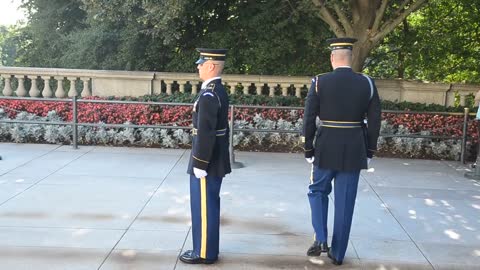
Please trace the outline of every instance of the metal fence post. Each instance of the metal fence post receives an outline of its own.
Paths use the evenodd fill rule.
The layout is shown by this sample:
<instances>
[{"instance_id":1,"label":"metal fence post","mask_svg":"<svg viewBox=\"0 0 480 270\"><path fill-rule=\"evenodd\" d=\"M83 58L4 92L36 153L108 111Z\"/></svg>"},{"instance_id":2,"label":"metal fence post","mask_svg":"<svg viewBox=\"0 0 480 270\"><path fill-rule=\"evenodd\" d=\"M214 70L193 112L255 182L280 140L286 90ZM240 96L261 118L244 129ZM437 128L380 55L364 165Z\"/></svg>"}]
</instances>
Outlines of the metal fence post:
<instances>
[{"instance_id":1,"label":"metal fence post","mask_svg":"<svg viewBox=\"0 0 480 270\"><path fill-rule=\"evenodd\" d=\"M74 149L78 149L78 119L77 106L77 97L73 95L72 100L73 114L72 119L73 137L73 147Z\"/></svg>"},{"instance_id":2,"label":"metal fence post","mask_svg":"<svg viewBox=\"0 0 480 270\"><path fill-rule=\"evenodd\" d=\"M234 119L234 105L230 105L230 125L229 130L230 128L229 139L229 146L230 158L230 162L232 165L235 161L234 155L233 140Z\"/></svg>"},{"instance_id":3,"label":"metal fence post","mask_svg":"<svg viewBox=\"0 0 480 270\"><path fill-rule=\"evenodd\" d=\"M463 127L462 140L461 151L461 155L460 160L461 158L461 163L464 164L465 162L465 154L466 146L467 134L468 120L469 108L464 108L464 120Z\"/></svg>"},{"instance_id":4,"label":"metal fence post","mask_svg":"<svg viewBox=\"0 0 480 270\"><path fill-rule=\"evenodd\" d=\"M234 105L230 105L230 111L231 109L230 116L230 123L229 130L230 128L229 139L229 143L230 161L231 167L236 169L244 167L242 163L238 162L235 161L234 150L233 141L234 125L235 111L235 107Z\"/></svg>"}]
</instances>

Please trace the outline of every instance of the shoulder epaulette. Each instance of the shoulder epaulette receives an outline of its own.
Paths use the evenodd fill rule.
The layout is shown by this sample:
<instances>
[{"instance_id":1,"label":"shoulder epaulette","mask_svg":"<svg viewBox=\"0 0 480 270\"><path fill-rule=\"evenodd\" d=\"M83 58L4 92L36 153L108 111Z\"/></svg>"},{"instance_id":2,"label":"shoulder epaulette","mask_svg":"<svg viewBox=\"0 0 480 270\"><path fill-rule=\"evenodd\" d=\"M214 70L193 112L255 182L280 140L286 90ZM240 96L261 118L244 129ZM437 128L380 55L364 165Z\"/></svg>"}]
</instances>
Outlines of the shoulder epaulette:
<instances>
[{"instance_id":1,"label":"shoulder epaulette","mask_svg":"<svg viewBox=\"0 0 480 270\"><path fill-rule=\"evenodd\" d=\"M222 104L221 103L220 97L218 95L215 91L215 83L209 83L205 88L203 93L202 96L216 96L220 106L220 108Z\"/></svg>"},{"instance_id":2,"label":"shoulder epaulette","mask_svg":"<svg viewBox=\"0 0 480 270\"><path fill-rule=\"evenodd\" d=\"M374 93L374 89L372 80L369 76L359 72L356 73L366 78L369 84L370 88L370 101L372 98Z\"/></svg>"},{"instance_id":3,"label":"shoulder epaulette","mask_svg":"<svg viewBox=\"0 0 480 270\"><path fill-rule=\"evenodd\" d=\"M205 90L206 90L209 91L207 90L214 91L215 87L215 84L214 83L210 83L206 86Z\"/></svg>"}]
</instances>

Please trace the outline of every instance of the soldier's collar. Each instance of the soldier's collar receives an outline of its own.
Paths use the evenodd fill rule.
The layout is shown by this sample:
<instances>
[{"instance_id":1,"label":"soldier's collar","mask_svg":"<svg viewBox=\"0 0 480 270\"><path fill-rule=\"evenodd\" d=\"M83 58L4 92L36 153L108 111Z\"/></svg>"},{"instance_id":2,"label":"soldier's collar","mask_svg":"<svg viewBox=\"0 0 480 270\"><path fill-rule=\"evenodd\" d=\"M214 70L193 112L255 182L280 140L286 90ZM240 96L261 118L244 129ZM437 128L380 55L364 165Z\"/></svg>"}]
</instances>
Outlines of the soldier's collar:
<instances>
[{"instance_id":1,"label":"soldier's collar","mask_svg":"<svg viewBox=\"0 0 480 270\"><path fill-rule=\"evenodd\" d=\"M207 80L202 83L201 88L202 89L206 88L208 84L215 80L221 79L221 77L214 77L212 78L211 78Z\"/></svg>"},{"instance_id":2,"label":"soldier's collar","mask_svg":"<svg viewBox=\"0 0 480 270\"><path fill-rule=\"evenodd\" d=\"M346 69L344 68L352 69L352 67L350 66L338 66L334 69L336 70L337 69Z\"/></svg>"}]
</instances>

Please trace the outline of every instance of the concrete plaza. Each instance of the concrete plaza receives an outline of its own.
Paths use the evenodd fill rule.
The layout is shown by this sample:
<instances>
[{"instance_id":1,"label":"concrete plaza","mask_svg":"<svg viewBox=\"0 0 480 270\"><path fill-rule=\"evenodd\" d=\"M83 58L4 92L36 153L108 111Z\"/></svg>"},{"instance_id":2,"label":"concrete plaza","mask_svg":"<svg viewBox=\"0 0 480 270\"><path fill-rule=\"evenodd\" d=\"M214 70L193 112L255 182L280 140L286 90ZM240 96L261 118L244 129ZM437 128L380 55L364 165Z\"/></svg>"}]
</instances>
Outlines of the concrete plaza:
<instances>
[{"instance_id":1,"label":"concrete plaza","mask_svg":"<svg viewBox=\"0 0 480 270\"><path fill-rule=\"evenodd\" d=\"M221 269L374 269L385 270L410 269L480 269L480 183L463 177L466 167L459 162L376 158L372 164L375 170L362 172L349 247L343 266L333 266L326 256L311 258L304 255L313 240L307 193L310 169L301 154L236 152L236 159L246 165L225 178L221 193L222 204L220 261L212 266L185 265L176 259L183 250L191 249L189 191L189 181L186 173L189 151L183 150L81 146L77 151L70 146L0 143L0 155L4 158L0 162L0 269L13 270L56 270L61 269L76 270ZM333 219L333 196L331 196L330 231Z\"/></svg>"}]
</instances>

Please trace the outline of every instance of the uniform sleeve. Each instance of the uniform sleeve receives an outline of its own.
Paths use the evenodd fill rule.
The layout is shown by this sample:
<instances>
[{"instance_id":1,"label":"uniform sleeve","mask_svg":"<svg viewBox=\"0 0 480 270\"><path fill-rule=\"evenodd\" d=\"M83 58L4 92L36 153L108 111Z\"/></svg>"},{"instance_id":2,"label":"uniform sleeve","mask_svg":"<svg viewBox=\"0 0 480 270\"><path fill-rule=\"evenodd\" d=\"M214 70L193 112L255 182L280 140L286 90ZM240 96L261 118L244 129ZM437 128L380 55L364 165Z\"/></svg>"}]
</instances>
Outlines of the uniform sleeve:
<instances>
[{"instance_id":1,"label":"uniform sleeve","mask_svg":"<svg viewBox=\"0 0 480 270\"><path fill-rule=\"evenodd\" d=\"M316 129L316 119L319 113L319 101L318 96L316 90L316 81L317 80L313 79L310 89L307 95L305 106L304 114L303 129L304 149L306 158L310 158L310 157L314 156L314 150L313 143L315 135Z\"/></svg>"},{"instance_id":2,"label":"uniform sleeve","mask_svg":"<svg viewBox=\"0 0 480 270\"><path fill-rule=\"evenodd\" d=\"M207 170L211 157L215 143L216 137L216 129L219 106L219 102L216 96L212 93L206 93L199 98L198 105L198 117L197 136L195 145L192 151L192 161L193 167L204 170Z\"/></svg>"},{"instance_id":3,"label":"uniform sleeve","mask_svg":"<svg viewBox=\"0 0 480 270\"><path fill-rule=\"evenodd\" d=\"M368 122L367 131L367 137L368 135L367 141L368 145L367 146L367 157L372 158L374 153L377 149L377 143L379 135L381 123L381 106L379 97L377 89L372 79L372 81L374 90L373 95L369 103L367 114L367 124Z\"/></svg>"}]
</instances>

